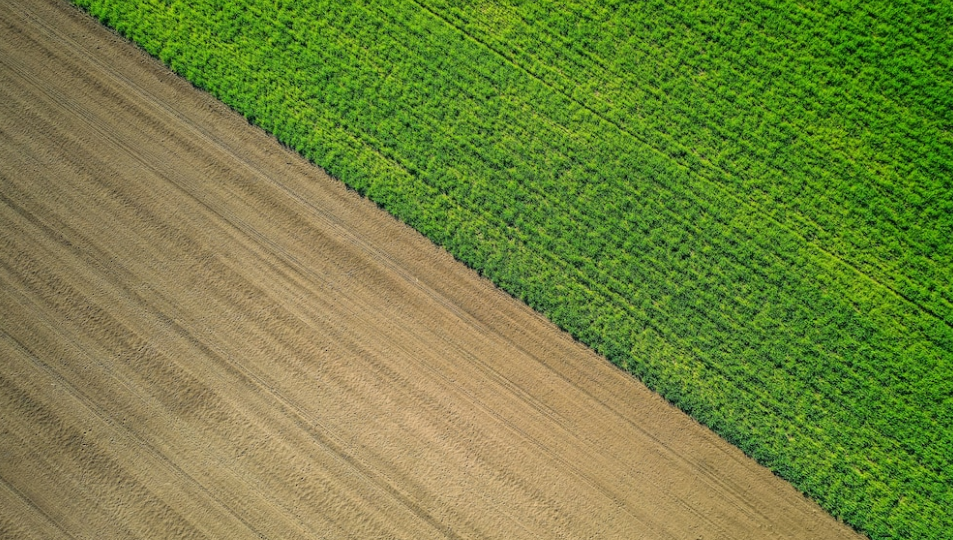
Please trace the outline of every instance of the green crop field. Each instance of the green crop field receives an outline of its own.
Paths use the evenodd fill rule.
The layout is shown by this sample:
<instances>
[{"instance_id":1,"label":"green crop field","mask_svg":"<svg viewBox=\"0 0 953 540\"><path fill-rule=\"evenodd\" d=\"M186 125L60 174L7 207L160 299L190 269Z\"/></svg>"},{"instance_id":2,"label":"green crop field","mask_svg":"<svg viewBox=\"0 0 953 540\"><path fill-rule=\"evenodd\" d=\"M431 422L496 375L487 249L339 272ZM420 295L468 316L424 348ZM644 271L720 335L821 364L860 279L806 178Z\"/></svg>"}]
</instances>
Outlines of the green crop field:
<instances>
[{"instance_id":1,"label":"green crop field","mask_svg":"<svg viewBox=\"0 0 953 540\"><path fill-rule=\"evenodd\" d=\"M797 2L782 0L723 2L515 2L252 0L73 0L166 63L397 216L600 352L805 492L832 513L873 538L953 539L953 1Z\"/></svg>"}]
</instances>

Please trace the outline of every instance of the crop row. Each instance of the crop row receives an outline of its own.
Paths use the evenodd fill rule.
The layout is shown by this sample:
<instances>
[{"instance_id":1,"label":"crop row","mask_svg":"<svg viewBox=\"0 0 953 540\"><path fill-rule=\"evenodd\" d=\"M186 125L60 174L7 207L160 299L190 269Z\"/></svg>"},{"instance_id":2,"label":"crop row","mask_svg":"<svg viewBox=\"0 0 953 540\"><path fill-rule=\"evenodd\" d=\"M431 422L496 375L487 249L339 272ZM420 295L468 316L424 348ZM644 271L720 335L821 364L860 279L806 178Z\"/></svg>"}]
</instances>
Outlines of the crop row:
<instances>
[{"instance_id":1,"label":"crop row","mask_svg":"<svg viewBox=\"0 0 953 540\"><path fill-rule=\"evenodd\" d=\"M541 3L422 1L453 24L561 92L701 173L747 198L812 241L953 324L953 172L953 81L943 67L953 58L953 9L939 5L864 5L847 11L823 3L808 9L794 3L745 2L693 7L678 1L625 5L560 2L558 7Z\"/></svg>"}]
</instances>

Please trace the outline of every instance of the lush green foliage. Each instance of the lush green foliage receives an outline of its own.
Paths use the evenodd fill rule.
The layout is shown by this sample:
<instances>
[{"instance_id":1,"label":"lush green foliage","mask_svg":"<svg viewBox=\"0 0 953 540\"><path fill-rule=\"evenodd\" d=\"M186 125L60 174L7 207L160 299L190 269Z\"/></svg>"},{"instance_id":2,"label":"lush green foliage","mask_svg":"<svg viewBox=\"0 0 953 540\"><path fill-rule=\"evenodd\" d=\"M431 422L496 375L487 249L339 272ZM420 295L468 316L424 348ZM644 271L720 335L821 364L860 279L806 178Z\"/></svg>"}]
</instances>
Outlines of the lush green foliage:
<instances>
[{"instance_id":1,"label":"lush green foliage","mask_svg":"<svg viewBox=\"0 0 953 540\"><path fill-rule=\"evenodd\" d=\"M529 2L338 2L275 0L74 0L180 72L452 252L798 486L834 514L875 538L951 538L953 529L953 76L953 4L921 1L800 4L784 0L725 3Z\"/></svg>"}]
</instances>

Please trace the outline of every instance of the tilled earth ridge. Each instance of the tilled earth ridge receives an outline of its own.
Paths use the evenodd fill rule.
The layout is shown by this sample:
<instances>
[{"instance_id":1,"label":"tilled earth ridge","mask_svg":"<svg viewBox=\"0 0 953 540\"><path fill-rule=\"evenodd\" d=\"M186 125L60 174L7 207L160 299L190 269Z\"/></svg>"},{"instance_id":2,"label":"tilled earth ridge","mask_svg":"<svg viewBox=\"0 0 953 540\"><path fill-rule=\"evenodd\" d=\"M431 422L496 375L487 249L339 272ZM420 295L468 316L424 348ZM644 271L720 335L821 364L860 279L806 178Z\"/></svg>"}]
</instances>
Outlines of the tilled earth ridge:
<instances>
[{"instance_id":1,"label":"tilled earth ridge","mask_svg":"<svg viewBox=\"0 0 953 540\"><path fill-rule=\"evenodd\" d=\"M75 8L57 0L16 0L0 4L0 422L0 538L706 538L861 538L778 478L402 224L329 177Z\"/></svg>"}]
</instances>

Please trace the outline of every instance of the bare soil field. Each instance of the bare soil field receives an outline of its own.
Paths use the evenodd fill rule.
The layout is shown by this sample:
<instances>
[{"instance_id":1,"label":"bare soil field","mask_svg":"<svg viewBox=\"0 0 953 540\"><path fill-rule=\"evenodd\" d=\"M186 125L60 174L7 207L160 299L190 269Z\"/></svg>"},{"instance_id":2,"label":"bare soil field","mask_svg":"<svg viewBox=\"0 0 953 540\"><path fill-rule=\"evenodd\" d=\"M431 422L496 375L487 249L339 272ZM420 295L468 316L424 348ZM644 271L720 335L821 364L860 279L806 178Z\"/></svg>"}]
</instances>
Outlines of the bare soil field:
<instances>
[{"instance_id":1,"label":"bare soil field","mask_svg":"<svg viewBox=\"0 0 953 540\"><path fill-rule=\"evenodd\" d=\"M408 228L337 182L70 5L52 0L0 2L0 538L672 538L860 538L766 470Z\"/></svg>"}]
</instances>

